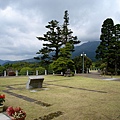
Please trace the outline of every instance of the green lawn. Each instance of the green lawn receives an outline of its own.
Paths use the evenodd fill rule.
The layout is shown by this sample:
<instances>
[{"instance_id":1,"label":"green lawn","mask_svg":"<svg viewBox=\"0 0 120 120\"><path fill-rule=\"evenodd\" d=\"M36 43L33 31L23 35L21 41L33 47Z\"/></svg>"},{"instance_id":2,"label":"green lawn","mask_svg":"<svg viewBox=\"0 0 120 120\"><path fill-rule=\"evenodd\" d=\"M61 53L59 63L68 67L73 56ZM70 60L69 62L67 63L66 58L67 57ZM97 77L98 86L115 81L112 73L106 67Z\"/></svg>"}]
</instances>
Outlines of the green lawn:
<instances>
[{"instance_id":1,"label":"green lawn","mask_svg":"<svg viewBox=\"0 0 120 120\"><path fill-rule=\"evenodd\" d=\"M68 77L47 75L45 78L44 82L43 87L42 89L36 89L35 88L36 92L30 90L26 90L26 83L28 79L28 77L1 77L0 80L0 93L2 93L6 95L6 100L5 105L8 106L19 106L25 110L27 114L26 120L32 120L37 119L42 116L51 114L52 113L59 111L61 111L63 114L58 117L55 117L54 120L119 120L120 118L120 82L118 81L108 81L90 78L88 78L80 76ZM36 104L35 102L30 102L19 98L9 94L2 92L2 90L9 90L9 92L15 93L23 96L27 96L28 98L32 98L39 102L40 100L43 104L44 103L51 105L47 107L40 104ZM11 89L6 86L10 86L13 88Z\"/></svg>"}]
</instances>

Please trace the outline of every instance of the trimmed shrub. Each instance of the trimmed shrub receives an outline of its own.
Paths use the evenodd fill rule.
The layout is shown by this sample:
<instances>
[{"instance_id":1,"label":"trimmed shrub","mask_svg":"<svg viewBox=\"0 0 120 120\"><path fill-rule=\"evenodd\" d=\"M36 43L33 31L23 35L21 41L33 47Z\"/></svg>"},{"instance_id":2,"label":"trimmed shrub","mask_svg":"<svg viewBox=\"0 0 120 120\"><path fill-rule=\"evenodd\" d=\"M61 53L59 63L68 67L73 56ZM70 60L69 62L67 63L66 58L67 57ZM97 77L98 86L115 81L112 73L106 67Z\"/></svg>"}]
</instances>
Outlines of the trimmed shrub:
<instances>
[{"instance_id":1,"label":"trimmed shrub","mask_svg":"<svg viewBox=\"0 0 120 120\"><path fill-rule=\"evenodd\" d=\"M39 71L39 75L41 75L45 74L45 68L41 67L39 67L35 69Z\"/></svg>"},{"instance_id":2,"label":"trimmed shrub","mask_svg":"<svg viewBox=\"0 0 120 120\"><path fill-rule=\"evenodd\" d=\"M28 69L28 73L30 76L32 72L32 68L28 67L25 67L20 70L20 75L27 75L27 71Z\"/></svg>"}]
</instances>

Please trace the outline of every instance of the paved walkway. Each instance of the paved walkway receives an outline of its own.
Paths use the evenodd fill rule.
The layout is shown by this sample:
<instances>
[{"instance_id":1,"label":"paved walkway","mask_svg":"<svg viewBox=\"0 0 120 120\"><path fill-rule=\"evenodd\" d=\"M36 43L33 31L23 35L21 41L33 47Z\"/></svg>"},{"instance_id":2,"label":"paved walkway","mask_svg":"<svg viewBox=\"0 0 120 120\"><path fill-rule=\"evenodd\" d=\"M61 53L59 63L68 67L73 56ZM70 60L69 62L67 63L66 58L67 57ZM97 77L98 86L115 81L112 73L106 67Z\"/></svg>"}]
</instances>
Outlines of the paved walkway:
<instances>
[{"instance_id":1,"label":"paved walkway","mask_svg":"<svg viewBox=\"0 0 120 120\"><path fill-rule=\"evenodd\" d=\"M78 74L78 75L86 77L100 79L105 80L109 80L120 81L120 78L114 78L114 76L110 77L112 76L106 76L102 75L96 71L90 71L90 73L88 74Z\"/></svg>"}]
</instances>

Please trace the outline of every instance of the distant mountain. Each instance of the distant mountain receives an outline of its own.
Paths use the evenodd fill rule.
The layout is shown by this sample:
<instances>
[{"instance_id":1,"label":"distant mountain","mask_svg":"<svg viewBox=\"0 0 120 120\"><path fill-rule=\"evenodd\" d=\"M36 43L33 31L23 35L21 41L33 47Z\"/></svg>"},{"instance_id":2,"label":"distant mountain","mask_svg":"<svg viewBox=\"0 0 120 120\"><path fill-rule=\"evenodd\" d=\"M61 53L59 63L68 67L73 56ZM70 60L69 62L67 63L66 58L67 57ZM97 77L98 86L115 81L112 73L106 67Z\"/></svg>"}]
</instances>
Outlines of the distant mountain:
<instances>
[{"instance_id":1,"label":"distant mountain","mask_svg":"<svg viewBox=\"0 0 120 120\"><path fill-rule=\"evenodd\" d=\"M10 64L20 62L29 62L30 63L39 62L39 61L33 58L29 59L22 60L12 61L7 61L0 65L4 65L9 63Z\"/></svg>"},{"instance_id":2,"label":"distant mountain","mask_svg":"<svg viewBox=\"0 0 120 120\"><path fill-rule=\"evenodd\" d=\"M93 61L97 60L95 58L96 53L95 52L97 48L100 43L100 41L90 41L92 42L87 42L75 47L75 50L72 54L72 58L77 57L75 56L79 56L84 52L86 55L88 57ZM10 64L18 62L38 62L40 61L33 58L29 59L28 59L17 61L2 60L0 60L0 65L3 65L9 63Z\"/></svg>"},{"instance_id":3,"label":"distant mountain","mask_svg":"<svg viewBox=\"0 0 120 120\"><path fill-rule=\"evenodd\" d=\"M0 65L2 65L10 60L1 60L0 58Z\"/></svg>"},{"instance_id":4,"label":"distant mountain","mask_svg":"<svg viewBox=\"0 0 120 120\"><path fill-rule=\"evenodd\" d=\"M83 43L82 45L78 46L75 47L75 50L72 54L72 58L76 57L74 56L79 56L84 52L86 55L88 57L93 61L97 60L95 59L96 53L97 52L95 52L100 43L100 41L91 41L89 42Z\"/></svg>"}]
</instances>

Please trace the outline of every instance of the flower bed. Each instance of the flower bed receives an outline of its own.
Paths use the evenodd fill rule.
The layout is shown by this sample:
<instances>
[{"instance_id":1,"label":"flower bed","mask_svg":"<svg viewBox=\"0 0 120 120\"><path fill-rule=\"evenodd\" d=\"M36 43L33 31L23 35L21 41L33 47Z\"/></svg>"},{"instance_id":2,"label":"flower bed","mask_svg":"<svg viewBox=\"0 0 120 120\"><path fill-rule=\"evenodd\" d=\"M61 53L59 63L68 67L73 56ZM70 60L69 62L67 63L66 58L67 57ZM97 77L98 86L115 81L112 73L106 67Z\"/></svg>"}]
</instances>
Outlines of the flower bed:
<instances>
[{"instance_id":1,"label":"flower bed","mask_svg":"<svg viewBox=\"0 0 120 120\"><path fill-rule=\"evenodd\" d=\"M6 111L8 115L9 115L12 120L24 120L26 116L26 113L19 107L14 108L11 106L9 107L8 107Z\"/></svg>"}]
</instances>

